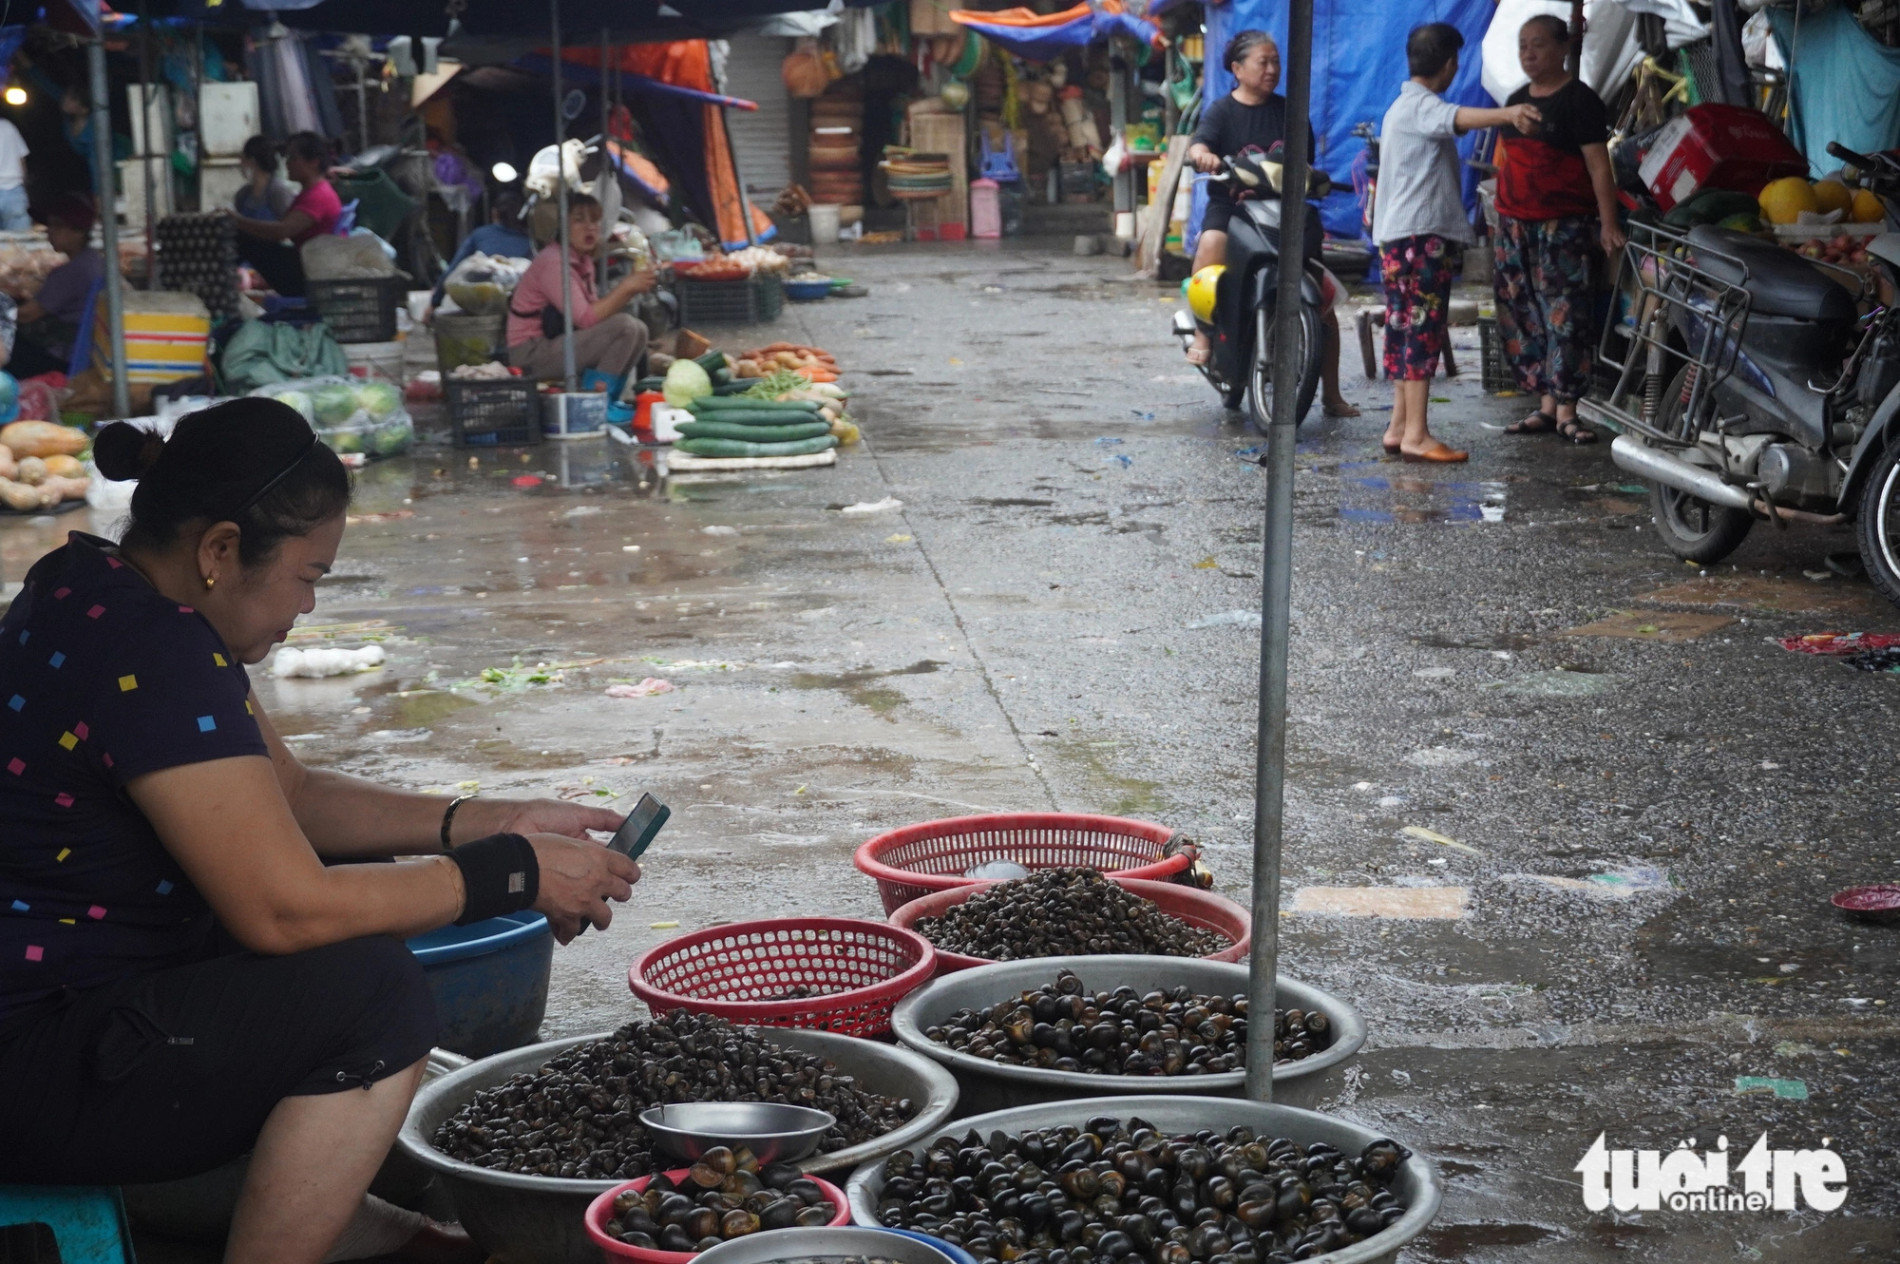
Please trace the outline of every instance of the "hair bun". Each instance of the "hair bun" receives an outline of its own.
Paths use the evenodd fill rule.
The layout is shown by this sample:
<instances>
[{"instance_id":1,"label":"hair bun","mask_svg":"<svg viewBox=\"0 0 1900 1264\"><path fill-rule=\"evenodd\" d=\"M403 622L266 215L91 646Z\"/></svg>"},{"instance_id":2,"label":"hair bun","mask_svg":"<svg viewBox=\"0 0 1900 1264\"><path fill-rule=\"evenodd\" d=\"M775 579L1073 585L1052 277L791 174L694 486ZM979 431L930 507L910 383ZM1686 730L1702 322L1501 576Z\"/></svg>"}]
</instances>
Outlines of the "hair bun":
<instances>
[{"instance_id":1,"label":"hair bun","mask_svg":"<svg viewBox=\"0 0 1900 1264\"><path fill-rule=\"evenodd\" d=\"M93 464L100 474L109 480L118 481L137 479L152 468L164 451L166 440L154 431L122 422L114 422L100 431L93 440Z\"/></svg>"}]
</instances>

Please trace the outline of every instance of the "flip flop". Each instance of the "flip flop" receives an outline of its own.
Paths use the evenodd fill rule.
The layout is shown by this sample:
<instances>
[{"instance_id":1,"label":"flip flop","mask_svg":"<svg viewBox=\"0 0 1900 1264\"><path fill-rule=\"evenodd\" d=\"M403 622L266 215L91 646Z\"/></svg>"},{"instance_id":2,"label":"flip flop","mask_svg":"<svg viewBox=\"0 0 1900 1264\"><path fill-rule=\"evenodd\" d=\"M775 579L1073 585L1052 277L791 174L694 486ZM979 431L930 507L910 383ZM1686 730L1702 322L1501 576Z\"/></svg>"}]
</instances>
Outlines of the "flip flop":
<instances>
[{"instance_id":1,"label":"flip flop","mask_svg":"<svg viewBox=\"0 0 1900 1264\"><path fill-rule=\"evenodd\" d=\"M1574 418L1558 425L1556 433L1561 437L1573 445L1582 446L1593 444L1599 440L1595 431Z\"/></svg>"},{"instance_id":2,"label":"flip flop","mask_svg":"<svg viewBox=\"0 0 1900 1264\"><path fill-rule=\"evenodd\" d=\"M1524 435L1554 433L1558 432L1558 423L1556 417L1539 409L1521 420L1506 426L1503 432L1510 435Z\"/></svg>"},{"instance_id":3,"label":"flip flop","mask_svg":"<svg viewBox=\"0 0 1900 1264\"><path fill-rule=\"evenodd\" d=\"M1211 348L1200 348L1190 347L1186 352L1186 357L1189 363L1197 367L1203 367L1208 364L1211 358Z\"/></svg>"}]
</instances>

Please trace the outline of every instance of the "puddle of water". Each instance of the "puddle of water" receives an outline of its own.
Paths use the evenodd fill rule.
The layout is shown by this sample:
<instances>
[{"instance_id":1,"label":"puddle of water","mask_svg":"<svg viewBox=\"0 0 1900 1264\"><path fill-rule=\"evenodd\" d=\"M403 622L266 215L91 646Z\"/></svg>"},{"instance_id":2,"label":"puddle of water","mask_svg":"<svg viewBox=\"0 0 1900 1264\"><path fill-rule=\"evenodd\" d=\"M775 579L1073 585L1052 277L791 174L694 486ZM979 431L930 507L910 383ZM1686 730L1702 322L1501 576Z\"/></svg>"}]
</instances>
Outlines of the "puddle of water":
<instances>
[{"instance_id":1,"label":"puddle of water","mask_svg":"<svg viewBox=\"0 0 1900 1264\"><path fill-rule=\"evenodd\" d=\"M801 672L792 674L786 682L788 687L798 689L831 689L841 691L853 702L881 716L886 715L909 700L902 692L893 688L875 686L872 682L893 677L932 674L940 670L943 664L936 660L921 660L905 667L884 671L860 671L834 674Z\"/></svg>"},{"instance_id":2,"label":"puddle of water","mask_svg":"<svg viewBox=\"0 0 1900 1264\"><path fill-rule=\"evenodd\" d=\"M395 705L391 716L402 728L426 728L457 712L482 705L480 700L442 690L420 690L391 695Z\"/></svg>"},{"instance_id":3,"label":"puddle of water","mask_svg":"<svg viewBox=\"0 0 1900 1264\"><path fill-rule=\"evenodd\" d=\"M1538 1225L1518 1223L1476 1222L1435 1226L1425 1231L1420 1238L1421 1243L1436 1255L1449 1260L1468 1260L1475 1251L1486 1248L1524 1247L1534 1245L1546 1239L1561 1236L1556 1230Z\"/></svg>"},{"instance_id":4,"label":"puddle of water","mask_svg":"<svg viewBox=\"0 0 1900 1264\"><path fill-rule=\"evenodd\" d=\"M1354 474L1358 470L1377 470L1380 462L1357 462L1342 465L1338 517L1354 524L1387 525L1502 523L1506 513L1506 484L1501 481L1438 480L1378 473Z\"/></svg>"}]
</instances>

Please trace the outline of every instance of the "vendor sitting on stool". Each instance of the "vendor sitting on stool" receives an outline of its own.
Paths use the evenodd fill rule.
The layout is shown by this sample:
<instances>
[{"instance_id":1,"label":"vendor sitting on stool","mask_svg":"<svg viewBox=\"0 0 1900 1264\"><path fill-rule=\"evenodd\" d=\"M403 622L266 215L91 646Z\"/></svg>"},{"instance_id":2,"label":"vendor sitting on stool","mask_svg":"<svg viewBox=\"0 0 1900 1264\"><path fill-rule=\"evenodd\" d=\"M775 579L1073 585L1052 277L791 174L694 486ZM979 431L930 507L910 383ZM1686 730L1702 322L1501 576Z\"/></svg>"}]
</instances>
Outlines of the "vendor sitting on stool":
<instances>
[{"instance_id":1,"label":"vendor sitting on stool","mask_svg":"<svg viewBox=\"0 0 1900 1264\"><path fill-rule=\"evenodd\" d=\"M325 176L329 165L325 142L313 132L293 134L285 144L284 167L289 178L303 187L281 219L269 220L245 217L228 208L238 232L238 257L257 271L277 294L286 297L302 297L305 292L305 278L299 249L307 240L334 232L343 208L338 195Z\"/></svg>"},{"instance_id":2,"label":"vendor sitting on stool","mask_svg":"<svg viewBox=\"0 0 1900 1264\"><path fill-rule=\"evenodd\" d=\"M603 297L594 297L594 254L602 233L602 211L597 199L578 193L569 197L570 270L572 275L574 359L577 374L593 369L622 384L644 353L648 336L646 326L623 310L633 298L655 287L655 276L649 271L635 270ZM561 249L558 239L541 249L521 278L510 300L506 334L509 363L537 381L560 377L564 374Z\"/></svg>"},{"instance_id":3,"label":"vendor sitting on stool","mask_svg":"<svg viewBox=\"0 0 1900 1264\"><path fill-rule=\"evenodd\" d=\"M633 862L586 836L620 826L620 814L558 800L442 799L303 764L278 735L245 672L285 639L337 558L350 496L349 473L297 412L278 401L244 397L183 417L169 439L117 422L97 434L93 459L104 478L138 478L120 543L76 533L33 565L0 625L0 676L12 701L0 712L0 1118L0 1184L112 1185L181 1179L250 1155L224 1259L297 1264L367 1257L479 1262L485 1255L463 1238L366 1196L415 1095L438 1028L430 987L404 938L534 908L566 944L588 923L604 929L640 874ZM328 863L394 855L398 863Z\"/></svg>"},{"instance_id":4,"label":"vendor sitting on stool","mask_svg":"<svg viewBox=\"0 0 1900 1264\"><path fill-rule=\"evenodd\" d=\"M45 215L47 238L53 248L66 256L67 262L49 272L35 297L19 305L11 353L0 360L17 380L52 372L66 373L89 300L104 277L105 258L88 243L96 214L90 197L68 192L55 199Z\"/></svg>"}]
</instances>

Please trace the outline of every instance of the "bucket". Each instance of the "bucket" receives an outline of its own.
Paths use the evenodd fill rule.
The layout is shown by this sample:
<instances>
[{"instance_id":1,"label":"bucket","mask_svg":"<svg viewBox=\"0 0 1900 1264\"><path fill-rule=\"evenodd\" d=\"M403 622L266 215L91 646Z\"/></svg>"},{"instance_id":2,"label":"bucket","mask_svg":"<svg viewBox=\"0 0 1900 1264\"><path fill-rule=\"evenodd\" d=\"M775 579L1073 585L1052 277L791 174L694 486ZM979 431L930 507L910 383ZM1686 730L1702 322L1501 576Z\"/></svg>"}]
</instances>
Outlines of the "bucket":
<instances>
[{"instance_id":1,"label":"bucket","mask_svg":"<svg viewBox=\"0 0 1900 1264\"><path fill-rule=\"evenodd\" d=\"M557 440L599 437L604 432L609 398L604 392L582 393L550 392L541 396L543 432L546 438Z\"/></svg>"},{"instance_id":2,"label":"bucket","mask_svg":"<svg viewBox=\"0 0 1900 1264\"><path fill-rule=\"evenodd\" d=\"M506 319L505 315L480 316L463 314L437 314L433 323L438 369L445 378L456 368L465 365L479 365L502 359Z\"/></svg>"},{"instance_id":3,"label":"bucket","mask_svg":"<svg viewBox=\"0 0 1900 1264\"><path fill-rule=\"evenodd\" d=\"M404 385L405 342L399 340L386 342L342 344L352 375L359 378L379 378L400 387Z\"/></svg>"},{"instance_id":4,"label":"bucket","mask_svg":"<svg viewBox=\"0 0 1900 1264\"><path fill-rule=\"evenodd\" d=\"M808 209L809 222L814 246L834 243L838 241L841 224L841 209L838 205L826 204L812 204Z\"/></svg>"},{"instance_id":5,"label":"bucket","mask_svg":"<svg viewBox=\"0 0 1900 1264\"><path fill-rule=\"evenodd\" d=\"M991 239L1001 237L1001 213L998 183L987 179L979 179L970 183L971 235L976 238Z\"/></svg>"},{"instance_id":6,"label":"bucket","mask_svg":"<svg viewBox=\"0 0 1900 1264\"><path fill-rule=\"evenodd\" d=\"M421 965L435 1001L439 1027L438 1045L467 1057L481 1058L534 1042L545 1014L554 941L545 916L525 911L462 926L447 926L406 941Z\"/></svg>"}]
</instances>

